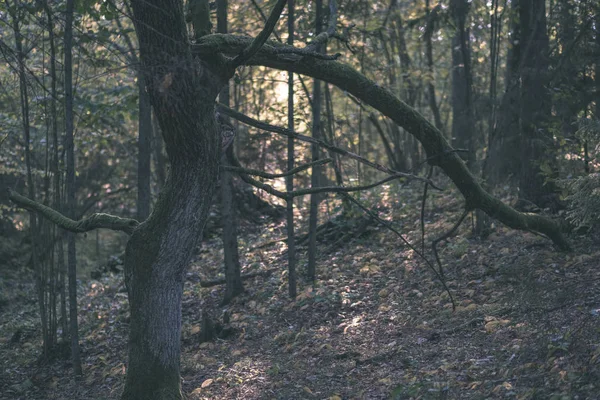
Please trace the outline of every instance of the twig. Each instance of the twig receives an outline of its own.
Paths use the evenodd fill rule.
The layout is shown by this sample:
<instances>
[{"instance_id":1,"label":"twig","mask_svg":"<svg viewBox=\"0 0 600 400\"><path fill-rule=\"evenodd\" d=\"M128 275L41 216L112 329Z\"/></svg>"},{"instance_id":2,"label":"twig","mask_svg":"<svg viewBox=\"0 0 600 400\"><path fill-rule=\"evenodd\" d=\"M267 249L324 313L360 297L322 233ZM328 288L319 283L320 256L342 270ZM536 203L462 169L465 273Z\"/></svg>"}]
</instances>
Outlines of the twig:
<instances>
[{"instance_id":1,"label":"twig","mask_svg":"<svg viewBox=\"0 0 600 400\"><path fill-rule=\"evenodd\" d=\"M249 176L245 168L241 167L240 163L234 155L228 155L230 163L235 167L235 171L239 174L240 178L251 185L266 191L268 193L285 200L290 200L294 198L313 194L326 193L346 193L371 189L395 179L404 178L403 174L389 176L381 180L371 184L351 187L331 186L301 189L288 192L283 192L273 188L271 185L265 184L254 179ZM254 171L262 174L264 172L258 171Z\"/></svg>"},{"instance_id":2,"label":"twig","mask_svg":"<svg viewBox=\"0 0 600 400\"><path fill-rule=\"evenodd\" d=\"M425 240L424 242L425 234L425 229L424 218L426 202L429 184L425 183L424 188L422 201L421 208L421 223L422 245L422 251L424 254L425 248ZM431 179L431 178L433 171L433 166L430 166L429 173L428 171L427 179Z\"/></svg>"},{"instance_id":3,"label":"twig","mask_svg":"<svg viewBox=\"0 0 600 400\"><path fill-rule=\"evenodd\" d=\"M420 252L400 233L388 222L382 219L376 214L367 208L358 201L351 196L345 193L340 194L358 206L362 210L369 215L396 235L411 249L421 258L423 259L428 266L434 273L442 285L444 289L448 294L452 304L454 311L456 308L456 304L454 299L448 287L445 282L444 278L439 273L436 269L426 257Z\"/></svg>"},{"instance_id":4,"label":"twig","mask_svg":"<svg viewBox=\"0 0 600 400\"><path fill-rule=\"evenodd\" d=\"M432 241L432 248L439 270L441 276L443 277L444 275L443 269L441 263L438 253L437 248L437 244L441 241L445 239L451 237L458 228L469 213L470 211L466 208L463 213L459 219L450 230L438 238Z\"/></svg>"},{"instance_id":5,"label":"twig","mask_svg":"<svg viewBox=\"0 0 600 400\"><path fill-rule=\"evenodd\" d=\"M323 165L333 161L331 158L325 158L327 159L318 160L295 168L286 172L277 174L273 174L258 170L237 167L231 166L220 166L225 170L232 172L239 173L243 173L249 175L258 176L267 179L273 179L280 178L292 175L303 171L315 166Z\"/></svg>"}]
</instances>

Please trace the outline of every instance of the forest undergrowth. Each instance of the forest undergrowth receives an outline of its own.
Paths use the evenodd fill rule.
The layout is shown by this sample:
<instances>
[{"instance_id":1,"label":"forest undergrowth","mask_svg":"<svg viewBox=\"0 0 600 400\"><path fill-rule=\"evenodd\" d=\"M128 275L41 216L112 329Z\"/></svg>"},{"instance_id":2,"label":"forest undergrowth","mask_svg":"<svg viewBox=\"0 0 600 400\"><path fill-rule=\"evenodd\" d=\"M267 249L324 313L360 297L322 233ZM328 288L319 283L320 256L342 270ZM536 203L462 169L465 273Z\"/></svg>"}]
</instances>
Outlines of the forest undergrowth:
<instances>
[{"instance_id":1,"label":"forest undergrowth","mask_svg":"<svg viewBox=\"0 0 600 400\"><path fill-rule=\"evenodd\" d=\"M575 252L560 253L544 238L495 225L492 235L483 241L472 237L470 216L457 235L439 245L446 281L457 305L454 311L449 297L426 264L385 227L371 224L357 237L345 237L340 246L321 242L316 285L300 280L299 294L293 302L287 296L286 264L285 227L281 220L261 226L242 226L240 236L240 254L244 273L272 271L245 281L246 292L227 306L220 307L224 286L202 287L202 283L222 276L222 251L219 237L207 239L199 248L188 271L184 289L182 353L181 365L184 391L189 399L468 399L508 398L525 399L598 399L600 391L600 281L598 235L570 236ZM50 363L39 363L41 337L33 279L24 272L0 279L0 399L118 399L124 384L129 313L122 275L108 272L96 280L81 276L79 291L81 345L84 376L77 381L63 353ZM420 250L420 193L408 190L379 208L379 217L388 220ZM425 254L433 261L429 243L451 227L462 213L458 194L449 191L434 196L427 205ZM223 335L213 341L201 343L204 311L222 326ZM304 248L300 248L299 273L305 266Z\"/></svg>"}]
</instances>

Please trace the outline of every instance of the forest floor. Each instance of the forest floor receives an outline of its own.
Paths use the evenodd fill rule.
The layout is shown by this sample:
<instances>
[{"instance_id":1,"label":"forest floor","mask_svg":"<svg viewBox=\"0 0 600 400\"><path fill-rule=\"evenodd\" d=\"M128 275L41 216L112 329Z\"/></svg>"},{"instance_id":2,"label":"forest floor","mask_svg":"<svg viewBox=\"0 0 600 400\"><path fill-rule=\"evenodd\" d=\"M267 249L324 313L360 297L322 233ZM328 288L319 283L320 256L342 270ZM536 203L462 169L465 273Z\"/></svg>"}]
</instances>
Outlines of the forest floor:
<instances>
[{"instance_id":1,"label":"forest floor","mask_svg":"<svg viewBox=\"0 0 600 400\"><path fill-rule=\"evenodd\" d=\"M297 299L288 299L285 245L275 240L284 237L284 223L274 222L258 227L244 226L240 235L243 272L269 271L273 273L245 281L246 292L226 307L219 307L224 287L201 287L200 282L222 276L222 254L220 238L207 239L195 257L187 276L183 306L182 369L183 388L189 399L478 399L501 398L532 399L600 399L600 251L598 234L569 237L576 250L571 253L558 253L547 239L497 225L490 237L483 241L470 238L470 218L457 235L439 245L447 285L458 306L454 311L449 296L426 263L383 226L372 225L358 237L345 237L336 248L322 242L318 266L318 281L314 286L301 279ZM83 276L80 283L79 316L84 377L75 381L68 359L39 364L40 336L35 291L29 274L0 279L0 399L117 399L123 387L127 360L128 307L122 276L108 273L96 281ZM381 218L394 221L395 228L420 247L419 193L407 191L378 211ZM450 228L461 213L461 203L456 193L435 194L426 216L426 244ZM229 336L200 344L203 311L218 319L227 314ZM299 274L305 269L305 253L300 251ZM431 249L426 246L426 255L433 260Z\"/></svg>"}]
</instances>

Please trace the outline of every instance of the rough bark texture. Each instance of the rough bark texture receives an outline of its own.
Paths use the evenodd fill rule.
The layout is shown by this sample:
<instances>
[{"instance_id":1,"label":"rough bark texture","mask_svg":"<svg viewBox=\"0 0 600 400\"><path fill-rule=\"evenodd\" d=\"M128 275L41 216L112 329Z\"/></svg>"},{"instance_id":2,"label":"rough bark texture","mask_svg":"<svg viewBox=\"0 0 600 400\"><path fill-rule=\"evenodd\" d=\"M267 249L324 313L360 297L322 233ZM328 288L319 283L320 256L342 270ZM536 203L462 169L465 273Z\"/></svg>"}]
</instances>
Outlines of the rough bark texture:
<instances>
[{"instance_id":1,"label":"rough bark texture","mask_svg":"<svg viewBox=\"0 0 600 400\"><path fill-rule=\"evenodd\" d=\"M467 209L479 209L508 226L517 229L536 231L548 235L560 248L567 249L569 245L561 234L560 226L552 220L536 215L520 213L491 195L484 190L438 129L415 110L400 100L389 91L370 80L349 66L338 62L322 60L306 57L301 60L292 62L278 56L277 48L284 46L270 41L249 63L304 74L333 84L347 91L378 110L401 126L421 143L427 154L430 164L439 166L455 184L465 198ZM231 35L212 35L203 39L196 50L199 54L211 53L218 51L228 54L234 53L249 43L249 39Z\"/></svg>"},{"instance_id":2,"label":"rough bark texture","mask_svg":"<svg viewBox=\"0 0 600 400\"><path fill-rule=\"evenodd\" d=\"M139 40L141 60L149 96L160 126L171 166L168 178L150 217L135 230L128 243L125 258L125 276L131 311L129 361L123 399L182 399L179 375L181 323L181 302L184 273L205 222L218 174L220 140L214 115L214 101L229 76L225 76L228 70L213 59L194 60L189 48L181 2L176 0L133 0L134 21Z\"/></svg>"},{"instance_id":3,"label":"rough bark texture","mask_svg":"<svg viewBox=\"0 0 600 400\"><path fill-rule=\"evenodd\" d=\"M138 119L139 123L138 132L138 164L137 179L138 187L137 210L137 219L142 221L146 219L150 213L151 197L150 181L151 175L151 152L152 130L152 116L150 103L141 74L138 74L139 104L139 114Z\"/></svg>"}]
</instances>

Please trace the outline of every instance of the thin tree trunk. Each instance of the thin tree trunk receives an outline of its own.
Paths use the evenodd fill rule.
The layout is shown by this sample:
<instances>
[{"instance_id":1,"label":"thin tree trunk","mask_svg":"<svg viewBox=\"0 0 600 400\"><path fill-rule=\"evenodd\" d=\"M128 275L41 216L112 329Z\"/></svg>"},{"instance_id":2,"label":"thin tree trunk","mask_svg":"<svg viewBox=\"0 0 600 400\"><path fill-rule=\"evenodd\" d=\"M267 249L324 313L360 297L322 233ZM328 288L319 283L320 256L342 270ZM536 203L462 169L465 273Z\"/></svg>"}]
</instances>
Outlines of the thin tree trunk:
<instances>
[{"instance_id":1,"label":"thin tree trunk","mask_svg":"<svg viewBox=\"0 0 600 400\"><path fill-rule=\"evenodd\" d=\"M318 209L320 201L320 195L316 194L311 194L310 199L309 232L308 262L307 269L307 277L310 282L316 281L316 242L318 219ZM313 112L312 135L314 139L321 139L321 83L318 79L313 81L313 96L312 107ZM316 10L316 35L321 34L322 8L322 0L317 0L315 4ZM314 188L318 187L320 183L320 168L313 165L311 175L311 187ZM319 158L319 147L315 144L311 144L312 161L317 161ZM317 51L321 51L320 47Z\"/></svg>"},{"instance_id":2,"label":"thin tree trunk","mask_svg":"<svg viewBox=\"0 0 600 400\"><path fill-rule=\"evenodd\" d=\"M434 81L433 47L432 44L432 36L435 31L435 26L437 22L437 7L432 12L430 9L430 0L426 0L426 5L427 25L425 29L424 37L426 48L426 53L427 71L429 75L427 78L427 83L428 103L434 118L434 123L437 129L443 132L444 131L441 116L437 102Z\"/></svg>"},{"instance_id":3,"label":"thin tree trunk","mask_svg":"<svg viewBox=\"0 0 600 400\"><path fill-rule=\"evenodd\" d=\"M595 116L597 120L600 120L600 62L596 62L595 69L595 85L596 89L595 112ZM595 38L596 44L597 49L600 49L600 6L596 6L595 31ZM590 168L587 162L586 164L586 168ZM587 153L587 141L586 143L586 155Z\"/></svg>"},{"instance_id":4,"label":"thin tree trunk","mask_svg":"<svg viewBox=\"0 0 600 400\"><path fill-rule=\"evenodd\" d=\"M512 0L510 6L510 33L509 37L510 45L507 53L504 94L498 107L497 117L490 129L490 134L488 140L488 151L484 165L483 174L489 186L493 187L511 177L516 181L520 168L521 158L519 152L519 122L520 118L519 99L519 79L521 64L521 33L519 17L519 8L520 0Z\"/></svg>"},{"instance_id":5,"label":"thin tree trunk","mask_svg":"<svg viewBox=\"0 0 600 400\"><path fill-rule=\"evenodd\" d=\"M554 192L554 185L546 180L554 178L543 171L554 170L555 165L553 137L550 132L551 100L547 87L549 59L548 61L549 41L546 30L545 0L532 0L529 2L525 1L520 4L520 13L519 17L521 25L522 39L525 45L520 73L521 155L521 167L519 185L519 198L543 208L548 207L557 207L557 197Z\"/></svg>"},{"instance_id":6,"label":"thin tree trunk","mask_svg":"<svg viewBox=\"0 0 600 400\"><path fill-rule=\"evenodd\" d=\"M467 165L474 173L475 161L474 130L475 124L472 103L472 79L470 65L470 52L468 34L466 27L466 22L469 10L469 2L465 0L451 0L450 8L456 28L452 41L452 110L453 114L452 123L452 143L455 148L468 150L466 154L460 153Z\"/></svg>"},{"instance_id":7,"label":"thin tree trunk","mask_svg":"<svg viewBox=\"0 0 600 400\"><path fill-rule=\"evenodd\" d=\"M232 299L245 291L241 277L241 268L239 258L237 228L237 219L235 214L233 196L233 181L231 173L223 169L220 171L221 177L222 205L222 224L223 230L222 235L224 254L224 262L226 282L226 288L222 304L228 304ZM227 33L227 16L228 0L217 0L217 33ZM229 106L230 102L229 84L226 84L220 94L219 99L220 103ZM232 142L223 153L221 157L221 165L228 165L226 152L234 152L234 147ZM228 117L220 116L224 118Z\"/></svg>"},{"instance_id":8,"label":"thin tree trunk","mask_svg":"<svg viewBox=\"0 0 600 400\"><path fill-rule=\"evenodd\" d=\"M31 163L29 100L27 89L27 81L25 63L25 55L23 49L22 38L20 30L21 17L19 14L20 10L16 4L12 14L13 30L15 37L15 44L18 60L21 116L23 132L28 193L30 199L35 200L35 191ZM43 342L43 352L44 358L47 357L49 348L48 337L47 312L45 298L45 289L43 273L43 269L37 254L38 236L37 218L35 212L29 212L29 216L32 256L32 262L36 277L36 289L39 303Z\"/></svg>"},{"instance_id":9,"label":"thin tree trunk","mask_svg":"<svg viewBox=\"0 0 600 400\"><path fill-rule=\"evenodd\" d=\"M328 132L329 136L324 139L333 145L336 145L334 123L335 123L333 103L330 89L328 84L325 84L325 97L327 122L327 128L324 132ZM334 160L333 165L335 176L337 186L343 187L343 178L341 164L339 155L329 151L329 156ZM351 209L351 205L349 201L346 197L342 197L342 215L347 215Z\"/></svg>"},{"instance_id":10,"label":"thin tree trunk","mask_svg":"<svg viewBox=\"0 0 600 400\"><path fill-rule=\"evenodd\" d=\"M294 230L294 214L293 199L289 199L286 203L287 240L288 248L288 276L289 294L291 298L295 298L297 293L296 272L295 264L296 262ZM288 71L288 128L293 131L294 125L294 100L293 73ZM293 45L294 37L294 0L288 0L288 36L287 45ZM294 139L288 136L287 149L287 165L288 171L294 169ZM293 191L293 175L289 174L286 178L286 189L289 193Z\"/></svg>"},{"instance_id":11,"label":"thin tree trunk","mask_svg":"<svg viewBox=\"0 0 600 400\"><path fill-rule=\"evenodd\" d=\"M76 218L75 177L74 143L73 136L74 127L73 124L73 98L72 75L73 71L72 54L73 32L73 22L74 0L67 0L65 30L65 43L64 47L65 57L64 61L65 107L65 146L67 158L66 170L67 202L67 207L68 215L72 218ZM71 232L67 233L68 247L68 264L70 327L71 347L71 355L74 371L76 375L82 375L82 369L80 355L78 329L77 302L77 286L76 253L75 234Z\"/></svg>"}]
</instances>

